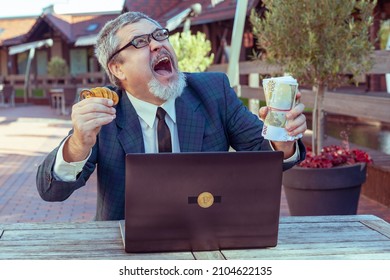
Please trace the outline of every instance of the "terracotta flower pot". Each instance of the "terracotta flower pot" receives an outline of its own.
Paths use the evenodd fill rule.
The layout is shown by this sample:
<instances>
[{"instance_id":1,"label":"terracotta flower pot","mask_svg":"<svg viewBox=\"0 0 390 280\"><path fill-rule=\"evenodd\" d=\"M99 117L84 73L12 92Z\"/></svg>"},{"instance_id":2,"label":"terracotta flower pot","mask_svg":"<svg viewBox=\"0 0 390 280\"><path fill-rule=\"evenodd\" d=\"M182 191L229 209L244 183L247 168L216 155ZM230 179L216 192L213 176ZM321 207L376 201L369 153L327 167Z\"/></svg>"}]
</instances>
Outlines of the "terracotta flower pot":
<instances>
[{"instance_id":1,"label":"terracotta flower pot","mask_svg":"<svg viewBox=\"0 0 390 280\"><path fill-rule=\"evenodd\" d=\"M295 167L283 173L283 184L290 212L291 215L298 216L331 215L349 215L356 214L357 210L361 187L362 183L366 181L366 163L357 164L330 168L315 168Z\"/></svg>"}]
</instances>

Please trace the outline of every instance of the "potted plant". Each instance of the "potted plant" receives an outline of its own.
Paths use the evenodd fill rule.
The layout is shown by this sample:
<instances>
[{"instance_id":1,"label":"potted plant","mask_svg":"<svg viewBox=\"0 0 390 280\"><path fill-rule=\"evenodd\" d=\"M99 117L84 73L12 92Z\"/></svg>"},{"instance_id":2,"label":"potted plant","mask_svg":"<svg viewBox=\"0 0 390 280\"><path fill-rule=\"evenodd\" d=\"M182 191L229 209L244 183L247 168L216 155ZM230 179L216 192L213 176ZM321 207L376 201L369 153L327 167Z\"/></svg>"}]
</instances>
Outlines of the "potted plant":
<instances>
[{"instance_id":1,"label":"potted plant","mask_svg":"<svg viewBox=\"0 0 390 280\"><path fill-rule=\"evenodd\" d=\"M366 174L367 164L372 163L372 159L367 152L357 149L332 145L323 148L320 154L314 155L309 146L306 159L297 166L292 169L285 172L283 176L283 183L290 212L291 215L337 215L342 214L347 215L356 214L357 210L361 187L366 179Z\"/></svg>"},{"instance_id":2,"label":"potted plant","mask_svg":"<svg viewBox=\"0 0 390 280\"><path fill-rule=\"evenodd\" d=\"M315 98L314 106L312 113L313 125L312 148L311 153L315 156L320 156L323 149L324 129L324 112L323 105L324 95L328 87L336 87L350 81L341 73L352 73L352 79L367 72L372 66L371 54L374 48L369 39L369 31L373 21L372 16L376 1L366 0L352 1L324 0L320 1L314 0L290 1L276 0L262 0L264 8L259 15L255 10L251 12L250 20L253 26L253 33L257 41L258 59L265 59L271 63L276 63L284 66L284 71L293 75L301 84L312 85ZM295 167L284 174L283 184L286 189L290 183L290 174L299 169L301 173L298 178L292 179L302 182L311 179L315 182L305 184L312 188L316 185L321 189L320 183L324 180L319 173L333 173L323 176L329 181L329 185L342 185L337 181L330 181L338 174L343 174L345 179L365 177L365 170L359 163L340 167L317 168ZM304 198L308 204L311 199L312 205L317 205L323 198L317 195L312 198ZM345 197L340 195L340 201L344 204ZM286 198L290 206L291 194ZM308 212L304 215L318 214L319 213ZM325 157L328 149L324 148ZM341 212L333 214L344 214ZM349 185L350 181L344 184ZM329 191L329 186L325 189ZM332 203L331 207L335 207Z\"/></svg>"},{"instance_id":3,"label":"potted plant","mask_svg":"<svg viewBox=\"0 0 390 280\"><path fill-rule=\"evenodd\" d=\"M51 58L52 59L48 62L47 69L48 73L51 77L55 78L57 83L61 82L62 83L63 83L63 79L68 75L69 71L69 69L66 62L63 58L56 56L55 56Z\"/></svg>"}]
</instances>

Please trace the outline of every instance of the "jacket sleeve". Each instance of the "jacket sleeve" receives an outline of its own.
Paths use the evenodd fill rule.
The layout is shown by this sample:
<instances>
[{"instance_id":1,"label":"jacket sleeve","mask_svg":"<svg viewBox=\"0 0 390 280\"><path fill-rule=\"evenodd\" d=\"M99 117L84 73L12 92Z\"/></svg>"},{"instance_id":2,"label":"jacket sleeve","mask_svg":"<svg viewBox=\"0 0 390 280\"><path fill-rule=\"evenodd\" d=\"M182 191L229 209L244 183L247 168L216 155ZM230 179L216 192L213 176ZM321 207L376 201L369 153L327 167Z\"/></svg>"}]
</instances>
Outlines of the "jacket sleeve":
<instances>
[{"instance_id":1,"label":"jacket sleeve","mask_svg":"<svg viewBox=\"0 0 390 280\"><path fill-rule=\"evenodd\" d=\"M67 182L56 179L53 173L53 169L55 161L59 146L48 154L44 160L38 167L36 178L36 184L38 192L42 199L46 201L63 201L67 199L74 191L86 184L86 182L94 170L96 165L93 162L93 158L96 157L96 152L94 148L92 151L91 157L85 165L81 173L77 177L76 181Z\"/></svg>"}]
</instances>

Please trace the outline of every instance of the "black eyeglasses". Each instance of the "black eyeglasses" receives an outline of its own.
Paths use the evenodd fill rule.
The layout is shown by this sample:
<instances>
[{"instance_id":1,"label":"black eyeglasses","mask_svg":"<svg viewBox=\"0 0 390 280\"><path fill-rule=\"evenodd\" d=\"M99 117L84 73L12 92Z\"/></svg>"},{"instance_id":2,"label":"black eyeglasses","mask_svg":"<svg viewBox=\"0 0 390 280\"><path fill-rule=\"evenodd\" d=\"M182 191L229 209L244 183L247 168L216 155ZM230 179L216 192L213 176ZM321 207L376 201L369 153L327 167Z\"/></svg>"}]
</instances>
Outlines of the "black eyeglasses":
<instances>
[{"instance_id":1,"label":"black eyeglasses","mask_svg":"<svg viewBox=\"0 0 390 280\"><path fill-rule=\"evenodd\" d=\"M127 44L118 50L113 53L110 57L108 61L109 62L112 58L123 50L129 47L130 46L132 46L138 49L145 47L149 45L151 41L151 36L154 40L158 41L162 41L165 40L169 38L169 30L164 28L165 29L157 29L152 32L153 33L136 36Z\"/></svg>"}]
</instances>

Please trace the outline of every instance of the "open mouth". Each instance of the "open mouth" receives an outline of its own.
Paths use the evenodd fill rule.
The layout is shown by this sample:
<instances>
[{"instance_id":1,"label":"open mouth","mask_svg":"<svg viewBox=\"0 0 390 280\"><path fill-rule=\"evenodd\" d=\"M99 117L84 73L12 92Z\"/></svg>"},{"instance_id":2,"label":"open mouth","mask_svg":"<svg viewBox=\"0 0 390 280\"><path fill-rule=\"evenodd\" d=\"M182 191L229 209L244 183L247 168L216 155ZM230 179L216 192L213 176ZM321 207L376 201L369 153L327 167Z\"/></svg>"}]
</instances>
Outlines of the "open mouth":
<instances>
[{"instance_id":1,"label":"open mouth","mask_svg":"<svg viewBox=\"0 0 390 280\"><path fill-rule=\"evenodd\" d=\"M153 68L153 69L157 74L162 75L168 75L172 73L172 65L170 60L169 57L165 56L164 56L160 58L159 58L155 64Z\"/></svg>"}]
</instances>

